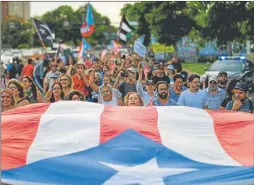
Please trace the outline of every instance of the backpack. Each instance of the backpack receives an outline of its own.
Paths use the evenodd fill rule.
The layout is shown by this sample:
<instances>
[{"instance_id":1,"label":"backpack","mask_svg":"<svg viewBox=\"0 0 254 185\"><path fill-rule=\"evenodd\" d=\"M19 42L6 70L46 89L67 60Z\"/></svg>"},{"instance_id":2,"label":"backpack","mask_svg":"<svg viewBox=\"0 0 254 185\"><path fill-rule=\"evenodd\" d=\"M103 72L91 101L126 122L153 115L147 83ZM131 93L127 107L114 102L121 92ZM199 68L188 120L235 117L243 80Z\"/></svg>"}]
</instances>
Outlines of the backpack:
<instances>
[{"instance_id":1,"label":"backpack","mask_svg":"<svg viewBox=\"0 0 254 185\"><path fill-rule=\"evenodd\" d=\"M253 104L251 100L247 100L249 101L249 108L251 114L253 111Z\"/></svg>"}]
</instances>

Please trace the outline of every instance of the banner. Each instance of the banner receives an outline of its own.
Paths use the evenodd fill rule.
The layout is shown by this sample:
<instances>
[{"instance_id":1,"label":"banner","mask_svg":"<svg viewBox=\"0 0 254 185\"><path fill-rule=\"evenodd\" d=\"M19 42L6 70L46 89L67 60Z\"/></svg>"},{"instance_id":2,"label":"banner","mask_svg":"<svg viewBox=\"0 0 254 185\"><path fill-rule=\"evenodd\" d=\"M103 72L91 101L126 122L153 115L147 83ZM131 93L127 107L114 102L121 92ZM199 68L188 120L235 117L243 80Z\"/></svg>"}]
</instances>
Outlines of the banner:
<instances>
[{"instance_id":1,"label":"banner","mask_svg":"<svg viewBox=\"0 0 254 185\"><path fill-rule=\"evenodd\" d=\"M171 45L171 46L162 45L162 44L157 43L152 45L153 52L174 52L175 51L174 46Z\"/></svg>"},{"instance_id":2,"label":"banner","mask_svg":"<svg viewBox=\"0 0 254 185\"><path fill-rule=\"evenodd\" d=\"M134 45L134 51L140 56L144 58L145 58L146 52L146 48L143 44L145 37L145 35L140 36L135 42Z\"/></svg>"}]
</instances>

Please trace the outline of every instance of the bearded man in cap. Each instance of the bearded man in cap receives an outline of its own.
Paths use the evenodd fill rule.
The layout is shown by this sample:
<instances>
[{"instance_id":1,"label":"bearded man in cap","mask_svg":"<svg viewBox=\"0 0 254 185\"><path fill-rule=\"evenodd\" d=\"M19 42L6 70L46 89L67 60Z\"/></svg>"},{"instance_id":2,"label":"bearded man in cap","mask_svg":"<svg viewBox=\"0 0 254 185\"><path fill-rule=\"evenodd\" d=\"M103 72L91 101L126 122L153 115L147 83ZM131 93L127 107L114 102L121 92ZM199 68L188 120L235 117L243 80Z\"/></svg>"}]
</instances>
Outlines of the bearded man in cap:
<instances>
[{"instance_id":1,"label":"bearded man in cap","mask_svg":"<svg viewBox=\"0 0 254 185\"><path fill-rule=\"evenodd\" d=\"M227 76L228 76L227 72L223 71L219 73L218 76L218 87L225 90L227 86L228 80Z\"/></svg>"},{"instance_id":2,"label":"bearded man in cap","mask_svg":"<svg viewBox=\"0 0 254 185\"><path fill-rule=\"evenodd\" d=\"M231 101L227 103L226 108L226 110L239 111L243 112L247 112L252 113L253 111L253 104L251 100L249 100L248 96L247 98L248 86L246 83L242 82L238 82L235 87L233 92L234 100Z\"/></svg>"},{"instance_id":3,"label":"bearded man in cap","mask_svg":"<svg viewBox=\"0 0 254 185\"><path fill-rule=\"evenodd\" d=\"M205 105L211 110L219 110L222 102L226 96L226 91L218 87L218 81L217 77L213 76L209 78L209 84L208 88L203 91L207 94L206 97Z\"/></svg>"}]
</instances>

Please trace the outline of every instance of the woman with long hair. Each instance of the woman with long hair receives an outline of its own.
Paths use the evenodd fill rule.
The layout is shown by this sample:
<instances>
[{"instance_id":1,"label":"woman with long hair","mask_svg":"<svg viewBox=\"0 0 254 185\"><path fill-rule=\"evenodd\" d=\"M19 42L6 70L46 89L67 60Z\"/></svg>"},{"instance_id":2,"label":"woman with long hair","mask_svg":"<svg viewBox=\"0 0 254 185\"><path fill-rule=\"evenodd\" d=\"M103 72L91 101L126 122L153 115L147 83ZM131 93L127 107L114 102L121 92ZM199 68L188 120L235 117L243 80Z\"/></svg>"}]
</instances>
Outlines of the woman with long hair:
<instances>
[{"instance_id":1,"label":"woman with long hair","mask_svg":"<svg viewBox=\"0 0 254 185\"><path fill-rule=\"evenodd\" d=\"M125 106L144 106L144 104L141 97L138 93L134 92L130 92L125 96L124 100Z\"/></svg>"},{"instance_id":2,"label":"woman with long hair","mask_svg":"<svg viewBox=\"0 0 254 185\"><path fill-rule=\"evenodd\" d=\"M53 84L52 88L52 92L49 98L48 99L47 98L45 102L49 102L53 103L58 101L60 100L64 100L64 94L62 85L59 83L57 82Z\"/></svg>"},{"instance_id":3,"label":"woman with long hair","mask_svg":"<svg viewBox=\"0 0 254 185\"><path fill-rule=\"evenodd\" d=\"M25 91L28 98L31 104L32 103L41 103L42 101L42 97L37 87L31 77L27 76L23 77L22 81L24 88Z\"/></svg>"},{"instance_id":4,"label":"woman with long hair","mask_svg":"<svg viewBox=\"0 0 254 185\"><path fill-rule=\"evenodd\" d=\"M8 82L8 86L7 86L11 91L14 97L15 101L15 107L19 107L24 106L30 104L30 103L25 93L23 85L17 80L16 79L12 79Z\"/></svg>"},{"instance_id":5,"label":"woman with long hair","mask_svg":"<svg viewBox=\"0 0 254 185\"><path fill-rule=\"evenodd\" d=\"M59 82L60 82L63 88L64 97L67 97L69 93L73 90L73 81L71 77L67 74L61 74L59 78Z\"/></svg>"},{"instance_id":6,"label":"woman with long hair","mask_svg":"<svg viewBox=\"0 0 254 185\"><path fill-rule=\"evenodd\" d=\"M10 89L6 88L2 90L1 93L1 112L4 112L12 109L15 108L15 102L14 97Z\"/></svg>"}]
</instances>

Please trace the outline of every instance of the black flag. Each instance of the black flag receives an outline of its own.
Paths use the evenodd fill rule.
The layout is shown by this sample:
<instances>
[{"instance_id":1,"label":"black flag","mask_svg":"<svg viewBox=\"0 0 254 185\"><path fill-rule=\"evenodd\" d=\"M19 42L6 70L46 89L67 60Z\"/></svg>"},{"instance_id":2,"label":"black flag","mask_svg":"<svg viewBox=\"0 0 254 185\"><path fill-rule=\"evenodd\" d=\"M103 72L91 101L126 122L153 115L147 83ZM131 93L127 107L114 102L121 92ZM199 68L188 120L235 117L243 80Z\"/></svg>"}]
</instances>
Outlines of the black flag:
<instances>
[{"instance_id":1,"label":"black flag","mask_svg":"<svg viewBox=\"0 0 254 185\"><path fill-rule=\"evenodd\" d=\"M127 40L127 34L133 31L134 29L129 23L125 16L123 14L122 18L119 28L118 33L117 31L118 39L121 41L119 42L125 43Z\"/></svg>"},{"instance_id":2,"label":"black flag","mask_svg":"<svg viewBox=\"0 0 254 185\"><path fill-rule=\"evenodd\" d=\"M42 42L43 44L43 41L46 41L50 43L52 49L53 47L53 39L51 31L47 25L47 24L41 21L34 19L32 19L35 27L40 38L40 39Z\"/></svg>"}]
</instances>

